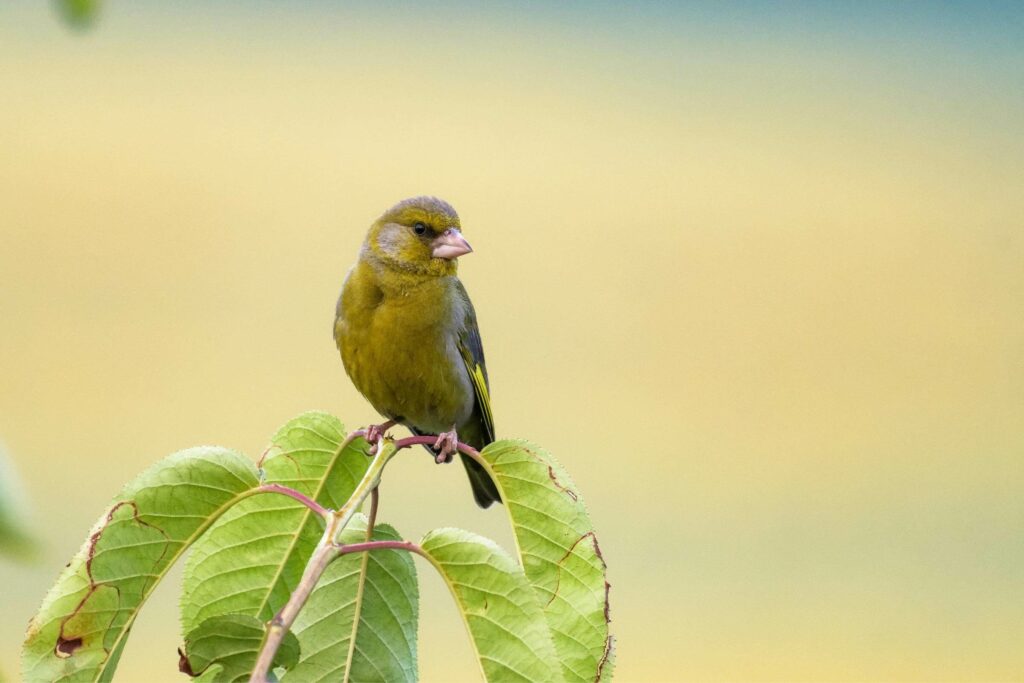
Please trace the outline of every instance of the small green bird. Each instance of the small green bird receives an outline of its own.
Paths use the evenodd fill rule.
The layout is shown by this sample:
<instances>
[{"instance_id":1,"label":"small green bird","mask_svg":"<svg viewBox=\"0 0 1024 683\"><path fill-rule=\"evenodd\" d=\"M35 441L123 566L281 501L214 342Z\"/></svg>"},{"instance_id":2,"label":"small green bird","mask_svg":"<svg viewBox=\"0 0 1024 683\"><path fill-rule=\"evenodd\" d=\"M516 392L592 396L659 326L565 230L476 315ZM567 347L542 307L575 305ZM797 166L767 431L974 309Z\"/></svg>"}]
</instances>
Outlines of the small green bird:
<instances>
[{"instance_id":1,"label":"small green bird","mask_svg":"<svg viewBox=\"0 0 1024 683\"><path fill-rule=\"evenodd\" d=\"M455 455L459 439L480 450L495 439L484 356L474 308L457 274L457 258L473 251L461 234L460 218L448 202L432 197L415 197L397 203L370 226L357 261L346 277L337 306L334 334L345 368L354 385L389 422L372 428L377 434L395 424L402 424L416 434L438 435L433 449L438 462L448 462ZM483 508L501 500L496 486L482 466L462 455L476 502Z\"/></svg>"}]
</instances>

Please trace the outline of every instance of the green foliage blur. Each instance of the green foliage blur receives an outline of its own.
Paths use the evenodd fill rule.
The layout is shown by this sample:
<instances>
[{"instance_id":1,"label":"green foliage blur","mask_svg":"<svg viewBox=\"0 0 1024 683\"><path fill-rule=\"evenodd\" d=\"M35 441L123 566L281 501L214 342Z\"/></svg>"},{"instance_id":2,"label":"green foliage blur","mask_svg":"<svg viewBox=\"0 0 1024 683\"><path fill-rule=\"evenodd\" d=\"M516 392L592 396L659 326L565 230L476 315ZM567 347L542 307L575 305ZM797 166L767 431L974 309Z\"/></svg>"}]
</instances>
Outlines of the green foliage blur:
<instances>
[{"instance_id":1,"label":"green foliage blur","mask_svg":"<svg viewBox=\"0 0 1024 683\"><path fill-rule=\"evenodd\" d=\"M55 7L67 25L76 29L86 29L94 24L101 8L102 0L53 0Z\"/></svg>"},{"instance_id":2,"label":"green foliage blur","mask_svg":"<svg viewBox=\"0 0 1024 683\"><path fill-rule=\"evenodd\" d=\"M14 471L13 466L2 444L0 444L0 558L8 558L23 561L34 558L37 548L36 543L27 528L25 520L25 512L27 505L20 480Z\"/></svg>"}]
</instances>

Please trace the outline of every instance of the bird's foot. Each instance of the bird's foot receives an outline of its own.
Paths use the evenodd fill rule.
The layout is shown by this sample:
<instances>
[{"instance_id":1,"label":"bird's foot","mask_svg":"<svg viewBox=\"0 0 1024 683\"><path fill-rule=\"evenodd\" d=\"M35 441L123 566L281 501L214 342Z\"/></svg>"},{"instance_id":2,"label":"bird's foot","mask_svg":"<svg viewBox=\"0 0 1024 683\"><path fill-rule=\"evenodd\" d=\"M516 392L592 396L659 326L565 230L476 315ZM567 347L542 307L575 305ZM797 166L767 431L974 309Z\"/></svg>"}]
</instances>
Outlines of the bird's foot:
<instances>
[{"instance_id":1,"label":"bird's foot","mask_svg":"<svg viewBox=\"0 0 1024 683\"><path fill-rule=\"evenodd\" d=\"M439 434L433 448L435 455L435 462L439 464L451 462L454 456L458 451L458 436L454 426L450 431Z\"/></svg>"},{"instance_id":2,"label":"bird's foot","mask_svg":"<svg viewBox=\"0 0 1024 683\"><path fill-rule=\"evenodd\" d=\"M381 439L385 437L387 431L398 423L394 420L390 420L380 424L369 425L366 429L365 439L371 445L367 453L372 456L376 453L377 447Z\"/></svg>"}]
</instances>

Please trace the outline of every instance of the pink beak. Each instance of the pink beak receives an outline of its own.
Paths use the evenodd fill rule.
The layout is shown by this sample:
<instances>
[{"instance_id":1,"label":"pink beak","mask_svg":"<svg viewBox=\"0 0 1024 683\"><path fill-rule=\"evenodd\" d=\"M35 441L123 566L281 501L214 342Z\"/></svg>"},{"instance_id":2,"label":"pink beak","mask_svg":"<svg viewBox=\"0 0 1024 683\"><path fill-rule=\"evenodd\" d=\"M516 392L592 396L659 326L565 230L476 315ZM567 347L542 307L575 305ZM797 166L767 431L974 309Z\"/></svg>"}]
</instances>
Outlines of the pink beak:
<instances>
[{"instance_id":1,"label":"pink beak","mask_svg":"<svg viewBox=\"0 0 1024 683\"><path fill-rule=\"evenodd\" d=\"M433 240L432 245L432 256L436 258L455 259L461 256L472 252L473 250L469 244L462 236L459 230L455 228L450 228Z\"/></svg>"}]
</instances>

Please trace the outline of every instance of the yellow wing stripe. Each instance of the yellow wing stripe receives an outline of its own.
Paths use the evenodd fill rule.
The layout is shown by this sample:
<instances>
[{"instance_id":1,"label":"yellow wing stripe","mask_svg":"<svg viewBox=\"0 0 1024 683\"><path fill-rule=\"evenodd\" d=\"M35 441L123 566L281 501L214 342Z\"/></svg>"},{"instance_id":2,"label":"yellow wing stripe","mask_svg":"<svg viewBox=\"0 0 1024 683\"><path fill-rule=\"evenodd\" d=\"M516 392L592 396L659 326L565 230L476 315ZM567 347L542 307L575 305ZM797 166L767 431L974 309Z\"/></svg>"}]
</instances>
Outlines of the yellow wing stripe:
<instances>
[{"instance_id":1,"label":"yellow wing stripe","mask_svg":"<svg viewBox=\"0 0 1024 683\"><path fill-rule=\"evenodd\" d=\"M484 377L483 371L480 365L474 364L473 370L471 376L481 408L488 434L493 439L495 435L487 382Z\"/></svg>"},{"instance_id":2,"label":"yellow wing stripe","mask_svg":"<svg viewBox=\"0 0 1024 683\"><path fill-rule=\"evenodd\" d=\"M494 439L495 435L493 419L487 384L482 366L474 361L466 348L462 346L461 350L465 364L470 376L488 435L490 439Z\"/></svg>"}]
</instances>

